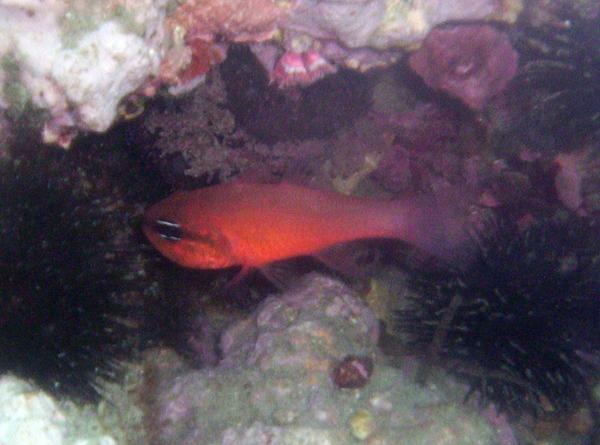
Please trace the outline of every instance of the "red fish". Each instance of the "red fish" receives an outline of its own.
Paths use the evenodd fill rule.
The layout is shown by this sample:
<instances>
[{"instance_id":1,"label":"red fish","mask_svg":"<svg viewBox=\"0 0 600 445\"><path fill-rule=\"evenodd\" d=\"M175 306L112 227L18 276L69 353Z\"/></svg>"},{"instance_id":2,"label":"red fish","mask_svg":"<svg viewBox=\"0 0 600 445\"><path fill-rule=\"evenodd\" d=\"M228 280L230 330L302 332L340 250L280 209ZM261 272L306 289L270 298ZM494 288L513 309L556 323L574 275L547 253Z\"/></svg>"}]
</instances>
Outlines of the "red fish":
<instances>
[{"instance_id":1,"label":"red fish","mask_svg":"<svg viewBox=\"0 0 600 445\"><path fill-rule=\"evenodd\" d=\"M386 238L401 239L446 260L452 258L464 239L463 224L452 206L431 197L415 197L389 201L352 197L285 183L275 184L262 184L238 181L185 192L178 192L152 206L144 215L143 230L150 241L164 256L185 267L204 269L217 269L242 265L242 272L265 266L276 261L304 255L311 255L343 242L372 238Z\"/></svg>"}]
</instances>

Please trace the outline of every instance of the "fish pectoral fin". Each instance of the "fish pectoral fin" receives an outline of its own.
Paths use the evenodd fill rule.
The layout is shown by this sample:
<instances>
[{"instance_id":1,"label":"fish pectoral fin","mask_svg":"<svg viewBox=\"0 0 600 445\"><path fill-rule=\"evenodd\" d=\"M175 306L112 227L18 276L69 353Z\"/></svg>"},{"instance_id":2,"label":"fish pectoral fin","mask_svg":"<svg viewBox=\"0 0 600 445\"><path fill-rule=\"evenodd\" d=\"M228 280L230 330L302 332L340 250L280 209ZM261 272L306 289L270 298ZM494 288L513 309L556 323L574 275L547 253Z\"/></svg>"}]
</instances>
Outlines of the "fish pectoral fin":
<instances>
[{"instance_id":1,"label":"fish pectoral fin","mask_svg":"<svg viewBox=\"0 0 600 445\"><path fill-rule=\"evenodd\" d=\"M253 266L244 265L229 282L225 285L224 292L229 293L233 289L239 286L242 282L248 278L248 277L255 269Z\"/></svg>"}]
</instances>

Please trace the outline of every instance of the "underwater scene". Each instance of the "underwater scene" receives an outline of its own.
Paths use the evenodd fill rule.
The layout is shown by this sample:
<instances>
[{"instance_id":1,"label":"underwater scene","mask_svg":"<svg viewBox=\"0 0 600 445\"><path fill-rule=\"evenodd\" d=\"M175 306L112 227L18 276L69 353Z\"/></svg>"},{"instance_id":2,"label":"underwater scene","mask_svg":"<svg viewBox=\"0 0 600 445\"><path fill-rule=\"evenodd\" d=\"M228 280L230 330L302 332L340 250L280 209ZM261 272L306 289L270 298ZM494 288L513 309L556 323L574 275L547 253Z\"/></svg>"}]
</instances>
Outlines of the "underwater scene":
<instances>
[{"instance_id":1,"label":"underwater scene","mask_svg":"<svg viewBox=\"0 0 600 445\"><path fill-rule=\"evenodd\" d=\"M0 0L0 445L600 445L600 0Z\"/></svg>"}]
</instances>

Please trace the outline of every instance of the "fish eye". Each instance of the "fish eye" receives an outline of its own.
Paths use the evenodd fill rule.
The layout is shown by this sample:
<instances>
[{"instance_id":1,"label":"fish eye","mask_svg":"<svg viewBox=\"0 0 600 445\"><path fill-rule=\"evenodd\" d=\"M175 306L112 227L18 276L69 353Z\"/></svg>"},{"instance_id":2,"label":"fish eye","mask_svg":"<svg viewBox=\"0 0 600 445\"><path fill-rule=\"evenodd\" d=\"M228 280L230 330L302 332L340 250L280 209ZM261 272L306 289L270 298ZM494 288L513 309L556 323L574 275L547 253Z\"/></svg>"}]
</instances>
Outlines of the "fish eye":
<instances>
[{"instance_id":1,"label":"fish eye","mask_svg":"<svg viewBox=\"0 0 600 445\"><path fill-rule=\"evenodd\" d=\"M176 223L167 220L159 219L154 222L153 226L153 230L158 233L160 237L168 241L177 242L181 240L183 236L183 231L180 225Z\"/></svg>"}]
</instances>

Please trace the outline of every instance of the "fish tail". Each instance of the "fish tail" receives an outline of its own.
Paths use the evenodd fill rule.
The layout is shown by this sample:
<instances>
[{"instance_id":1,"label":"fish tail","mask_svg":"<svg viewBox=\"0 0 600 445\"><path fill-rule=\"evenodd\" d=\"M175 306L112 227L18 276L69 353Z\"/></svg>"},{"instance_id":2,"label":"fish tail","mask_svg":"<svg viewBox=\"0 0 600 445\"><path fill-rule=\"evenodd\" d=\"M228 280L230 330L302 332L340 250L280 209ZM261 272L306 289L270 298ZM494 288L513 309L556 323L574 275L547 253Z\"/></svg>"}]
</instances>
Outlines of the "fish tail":
<instances>
[{"instance_id":1,"label":"fish tail","mask_svg":"<svg viewBox=\"0 0 600 445\"><path fill-rule=\"evenodd\" d=\"M426 253L439 259L451 266L461 268L468 264L474 253L476 245L473 238L471 225L469 221L469 210L470 204L469 193L452 189L435 193L421 195L397 201L394 223L397 237L415 246Z\"/></svg>"}]
</instances>

